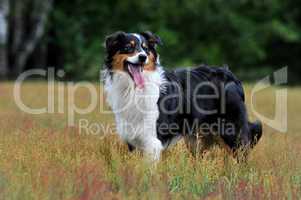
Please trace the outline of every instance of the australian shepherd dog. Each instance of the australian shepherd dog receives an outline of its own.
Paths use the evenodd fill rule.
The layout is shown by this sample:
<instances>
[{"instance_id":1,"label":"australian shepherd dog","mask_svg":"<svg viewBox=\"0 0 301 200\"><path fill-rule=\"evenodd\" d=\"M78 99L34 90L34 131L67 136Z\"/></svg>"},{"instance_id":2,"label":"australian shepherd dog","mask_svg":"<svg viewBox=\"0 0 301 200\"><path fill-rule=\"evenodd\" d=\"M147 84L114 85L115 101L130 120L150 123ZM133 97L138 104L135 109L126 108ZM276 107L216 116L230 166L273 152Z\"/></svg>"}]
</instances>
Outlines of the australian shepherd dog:
<instances>
[{"instance_id":1,"label":"australian shepherd dog","mask_svg":"<svg viewBox=\"0 0 301 200\"><path fill-rule=\"evenodd\" d=\"M169 71L162 68L156 46L162 44L161 39L149 31L141 33L127 33L118 31L107 37L105 43L106 52L104 78L104 85L107 101L114 113L119 136L129 146L129 150L139 149L152 160L159 160L162 151L183 138L188 148L194 155L198 152L202 153L217 141L222 142L235 156L241 148L245 152L243 158L249 151L258 141L262 134L262 124L258 121L254 123L249 122L245 102L244 90L241 83L227 67L211 67L204 65L192 68L186 68Z\"/></svg>"}]
</instances>

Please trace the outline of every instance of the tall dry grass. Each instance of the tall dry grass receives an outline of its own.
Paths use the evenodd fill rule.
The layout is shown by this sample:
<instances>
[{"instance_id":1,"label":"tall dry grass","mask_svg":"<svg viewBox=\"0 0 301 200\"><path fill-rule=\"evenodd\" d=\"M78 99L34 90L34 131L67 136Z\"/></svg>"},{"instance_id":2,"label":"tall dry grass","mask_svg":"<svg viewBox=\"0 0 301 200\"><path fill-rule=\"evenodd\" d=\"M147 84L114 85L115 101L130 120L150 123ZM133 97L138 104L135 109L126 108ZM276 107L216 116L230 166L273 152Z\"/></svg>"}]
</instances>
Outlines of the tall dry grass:
<instances>
[{"instance_id":1,"label":"tall dry grass","mask_svg":"<svg viewBox=\"0 0 301 200\"><path fill-rule=\"evenodd\" d=\"M53 114L31 115L21 112L15 104L12 94L13 88L13 83L0 83L0 199L200 199L301 199L301 123L300 119L301 103L301 88L290 88L288 94L288 131L285 135L265 126L263 138L251 153L248 164L240 165L219 147L215 147L202 158L193 158L186 149L182 141L164 153L162 159L155 169L150 167L139 152L129 153L125 145L121 143L115 134L89 134L80 132L79 127L67 127L67 114ZM45 106L47 101L47 88L44 82L38 83L26 83L22 88L22 97L27 104L34 107ZM274 88L262 92L256 96L256 109L267 116L274 116ZM95 111L87 115L76 115L76 122L83 117L91 122L96 122L109 125L114 123L112 115L104 114ZM76 94L76 104L83 106L87 105L89 98L85 90L79 90ZM246 88L247 94L247 104L249 105L249 94L252 87L249 84ZM255 117L250 112L251 120ZM103 98L99 97L100 104ZM64 105L69 104L67 99ZM97 86L101 90L101 86Z\"/></svg>"}]
</instances>

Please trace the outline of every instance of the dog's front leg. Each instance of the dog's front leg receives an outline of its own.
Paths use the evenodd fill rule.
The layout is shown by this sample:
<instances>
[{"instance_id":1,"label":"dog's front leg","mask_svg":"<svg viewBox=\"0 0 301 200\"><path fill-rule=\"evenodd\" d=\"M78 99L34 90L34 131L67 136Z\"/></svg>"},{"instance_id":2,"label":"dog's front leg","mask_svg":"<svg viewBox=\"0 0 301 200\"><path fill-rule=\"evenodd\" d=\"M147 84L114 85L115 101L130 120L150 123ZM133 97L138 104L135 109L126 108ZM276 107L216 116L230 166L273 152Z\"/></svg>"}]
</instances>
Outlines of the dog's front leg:
<instances>
[{"instance_id":1,"label":"dog's front leg","mask_svg":"<svg viewBox=\"0 0 301 200\"><path fill-rule=\"evenodd\" d=\"M161 142L158 138L154 137L150 137L145 139L143 146L143 151L146 155L150 161L154 162L158 162L160 159L161 153L163 149L163 146Z\"/></svg>"}]
</instances>

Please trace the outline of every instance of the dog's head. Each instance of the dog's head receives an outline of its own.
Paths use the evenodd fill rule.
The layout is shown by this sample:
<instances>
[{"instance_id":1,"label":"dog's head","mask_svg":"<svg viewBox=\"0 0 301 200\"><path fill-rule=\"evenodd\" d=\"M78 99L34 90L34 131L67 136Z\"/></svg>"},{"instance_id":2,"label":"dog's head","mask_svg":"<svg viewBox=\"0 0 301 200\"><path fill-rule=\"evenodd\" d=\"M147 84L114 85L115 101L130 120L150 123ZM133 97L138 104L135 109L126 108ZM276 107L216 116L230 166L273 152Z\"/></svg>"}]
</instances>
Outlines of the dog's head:
<instances>
[{"instance_id":1,"label":"dog's head","mask_svg":"<svg viewBox=\"0 0 301 200\"><path fill-rule=\"evenodd\" d=\"M108 70L112 72L121 71L128 73L135 83L137 87L142 88L144 85L143 70L150 71L154 71L159 63L158 53L156 51L156 46L161 43L160 38L149 31L137 34L138 33L127 33L119 31L119 32L114 33L106 38L105 46L107 55L105 63Z\"/></svg>"}]
</instances>

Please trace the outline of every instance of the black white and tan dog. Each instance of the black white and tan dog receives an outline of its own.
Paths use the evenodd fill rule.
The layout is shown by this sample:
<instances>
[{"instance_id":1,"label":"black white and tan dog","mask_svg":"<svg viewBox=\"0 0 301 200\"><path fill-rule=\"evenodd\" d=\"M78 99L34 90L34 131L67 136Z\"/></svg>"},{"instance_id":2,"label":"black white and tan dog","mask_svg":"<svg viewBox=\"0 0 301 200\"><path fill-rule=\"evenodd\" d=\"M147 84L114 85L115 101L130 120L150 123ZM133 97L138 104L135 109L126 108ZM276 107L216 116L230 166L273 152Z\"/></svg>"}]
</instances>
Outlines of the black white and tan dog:
<instances>
[{"instance_id":1,"label":"black white and tan dog","mask_svg":"<svg viewBox=\"0 0 301 200\"><path fill-rule=\"evenodd\" d=\"M161 44L160 38L150 32L136 33L127 33L119 31L107 37L105 42L106 50L104 85L107 97L107 101L111 107L115 115L118 133L122 140L128 144L130 150L137 149L141 150L153 160L159 160L162 151L183 137L187 145L193 154L204 151L217 141L221 141L235 154L241 149L250 150L258 141L262 134L262 126L260 122L249 123L246 109L244 91L241 83L226 67L209 67L204 65L193 68L188 68L171 71L164 70L160 64L156 46Z\"/></svg>"}]
</instances>

